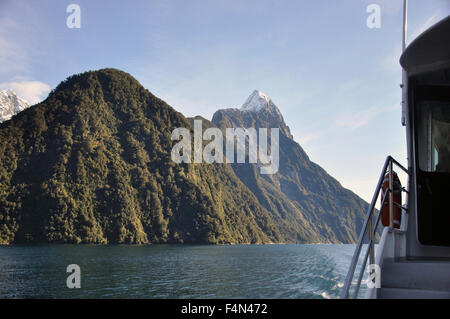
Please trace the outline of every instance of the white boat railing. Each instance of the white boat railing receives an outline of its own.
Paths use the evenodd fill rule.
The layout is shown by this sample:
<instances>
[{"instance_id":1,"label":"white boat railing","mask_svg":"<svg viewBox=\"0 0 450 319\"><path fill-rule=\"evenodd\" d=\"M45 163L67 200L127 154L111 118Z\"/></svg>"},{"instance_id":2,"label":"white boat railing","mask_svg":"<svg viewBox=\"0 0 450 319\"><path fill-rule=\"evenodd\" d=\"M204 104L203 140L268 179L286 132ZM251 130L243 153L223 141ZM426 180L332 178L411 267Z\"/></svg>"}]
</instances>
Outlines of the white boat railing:
<instances>
[{"instance_id":1,"label":"white boat railing","mask_svg":"<svg viewBox=\"0 0 450 319\"><path fill-rule=\"evenodd\" d=\"M379 223L381 215L381 211L379 211L377 216L375 216L375 207L381 192L384 179L387 174L389 175L389 185L383 198L380 207L384 206L387 200L389 201L389 227L393 228L393 216L394 206L398 206L407 212L407 207L404 207L400 204L394 202L393 196L386 196L394 193L393 188L393 167L394 165L401 169L410 177L410 172L392 157L388 156L383 167L378 183L366 216L352 259L346 278L342 293L341 294L341 298L357 298L368 260L370 261L370 265L375 265L375 254L374 247ZM369 236L368 241L368 248L364 256L357 280L354 283L353 280L361 252L362 248L365 243L367 234ZM352 296L350 296L350 291L352 284L356 285ZM405 188L401 188L402 192L408 192Z\"/></svg>"}]
</instances>

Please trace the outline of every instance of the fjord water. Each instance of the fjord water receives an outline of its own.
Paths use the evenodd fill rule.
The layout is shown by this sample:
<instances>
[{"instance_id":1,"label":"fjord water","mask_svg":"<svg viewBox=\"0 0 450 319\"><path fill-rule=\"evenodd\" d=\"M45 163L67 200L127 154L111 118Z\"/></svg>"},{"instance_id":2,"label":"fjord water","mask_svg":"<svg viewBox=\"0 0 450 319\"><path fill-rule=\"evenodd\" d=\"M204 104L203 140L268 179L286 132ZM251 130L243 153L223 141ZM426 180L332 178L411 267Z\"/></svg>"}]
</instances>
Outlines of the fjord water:
<instances>
[{"instance_id":1,"label":"fjord water","mask_svg":"<svg viewBox=\"0 0 450 319\"><path fill-rule=\"evenodd\" d=\"M115 246L67 245L32 245L28 246L0 246L0 298L335 298L339 296L355 245L251 245L217 246L162 245L134 246L119 245ZM78 264L81 269L81 289L69 289L66 285L67 276L66 267L70 264Z\"/></svg>"}]
</instances>

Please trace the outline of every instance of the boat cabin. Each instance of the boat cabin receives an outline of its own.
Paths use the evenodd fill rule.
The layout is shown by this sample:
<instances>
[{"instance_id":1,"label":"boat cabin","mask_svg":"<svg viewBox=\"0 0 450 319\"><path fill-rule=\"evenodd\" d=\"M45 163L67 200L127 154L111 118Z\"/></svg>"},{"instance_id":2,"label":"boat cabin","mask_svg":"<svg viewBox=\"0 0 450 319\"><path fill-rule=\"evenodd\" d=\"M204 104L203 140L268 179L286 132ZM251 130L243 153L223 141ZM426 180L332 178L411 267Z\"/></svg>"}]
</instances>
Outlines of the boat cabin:
<instances>
[{"instance_id":1,"label":"boat cabin","mask_svg":"<svg viewBox=\"0 0 450 319\"><path fill-rule=\"evenodd\" d=\"M406 110L405 117L405 124L407 132L408 160L408 167L411 174L408 201L408 224L407 255L411 257L450 257L450 41L444 41L450 37L450 17L448 17L425 32L409 45L401 57L400 62L406 74L404 101Z\"/></svg>"}]
</instances>

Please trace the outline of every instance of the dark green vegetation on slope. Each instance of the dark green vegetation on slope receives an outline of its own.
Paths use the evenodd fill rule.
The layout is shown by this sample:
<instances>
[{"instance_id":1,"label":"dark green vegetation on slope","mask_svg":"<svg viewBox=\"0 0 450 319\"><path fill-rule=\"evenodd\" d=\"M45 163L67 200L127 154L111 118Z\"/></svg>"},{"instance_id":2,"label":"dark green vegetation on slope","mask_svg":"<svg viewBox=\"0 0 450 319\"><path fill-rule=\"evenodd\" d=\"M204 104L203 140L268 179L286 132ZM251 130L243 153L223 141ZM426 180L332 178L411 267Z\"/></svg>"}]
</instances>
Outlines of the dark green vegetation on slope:
<instances>
[{"instance_id":1,"label":"dark green vegetation on slope","mask_svg":"<svg viewBox=\"0 0 450 319\"><path fill-rule=\"evenodd\" d=\"M171 161L170 152L172 147L171 132L175 127L190 127L189 122L179 113L144 89L134 78L123 72L111 68L70 77L56 88L45 101L32 107L0 125L0 243L46 242L69 243L248 243L279 242L284 240L267 212L258 202L256 197L240 182L229 165L176 164Z\"/></svg>"},{"instance_id":2,"label":"dark green vegetation on slope","mask_svg":"<svg viewBox=\"0 0 450 319\"><path fill-rule=\"evenodd\" d=\"M146 90L129 74L113 69L104 69L70 77L56 88L45 101L22 112L0 125L0 244L35 242L70 243L206 243L215 244L238 243L304 242L351 242L355 240L366 204L353 193L345 189L322 169L310 161L299 145L292 140L288 128L276 118L269 121L254 114L251 122L238 116L217 118L213 121L220 127L228 120L230 125L280 127L280 170L278 174L261 176L256 165L202 164L176 164L169 158L172 147L171 132L178 127L193 128L189 120ZM204 128L215 125L204 120Z\"/></svg>"}]
</instances>

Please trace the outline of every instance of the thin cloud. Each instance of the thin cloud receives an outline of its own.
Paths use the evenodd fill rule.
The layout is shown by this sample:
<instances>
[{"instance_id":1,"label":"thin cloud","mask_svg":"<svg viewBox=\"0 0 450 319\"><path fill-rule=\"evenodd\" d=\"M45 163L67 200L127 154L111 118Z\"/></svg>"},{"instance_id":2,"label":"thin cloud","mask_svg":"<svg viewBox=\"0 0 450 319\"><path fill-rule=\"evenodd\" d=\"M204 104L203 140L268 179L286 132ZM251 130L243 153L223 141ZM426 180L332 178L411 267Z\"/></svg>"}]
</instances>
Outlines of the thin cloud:
<instances>
[{"instance_id":1,"label":"thin cloud","mask_svg":"<svg viewBox=\"0 0 450 319\"><path fill-rule=\"evenodd\" d=\"M313 141L314 141L321 138L321 137L325 135L325 133L322 129L321 131L312 132L305 134L300 134L298 138L295 138L297 142L301 145L306 145Z\"/></svg>"},{"instance_id":2,"label":"thin cloud","mask_svg":"<svg viewBox=\"0 0 450 319\"><path fill-rule=\"evenodd\" d=\"M359 111L347 111L340 113L334 121L334 125L337 127L341 127L346 128L351 130L359 128L364 126L368 123L379 114L399 109L399 106L389 107L371 107L371 108Z\"/></svg>"},{"instance_id":3,"label":"thin cloud","mask_svg":"<svg viewBox=\"0 0 450 319\"><path fill-rule=\"evenodd\" d=\"M410 37L409 35L407 41L408 45L410 43L421 34L426 30L436 23L441 19L441 15L437 12L431 16L423 23L416 28L412 29L412 32L410 32Z\"/></svg>"},{"instance_id":4,"label":"thin cloud","mask_svg":"<svg viewBox=\"0 0 450 319\"><path fill-rule=\"evenodd\" d=\"M25 50L15 43L9 40L4 36L0 34L0 73L17 72L27 72L29 69L29 65L28 60L25 53Z\"/></svg>"},{"instance_id":5,"label":"thin cloud","mask_svg":"<svg viewBox=\"0 0 450 319\"><path fill-rule=\"evenodd\" d=\"M422 23L417 25L417 23L415 24L409 23L408 28L408 32L406 44L407 46L426 30L441 20L445 15L440 11L436 11ZM400 68L399 60L402 53L402 47L401 43L397 43L396 45L392 47L390 51L380 60L380 66L382 70L392 73L399 72Z\"/></svg>"},{"instance_id":6,"label":"thin cloud","mask_svg":"<svg viewBox=\"0 0 450 319\"><path fill-rule=\"evenodd\" d=\"M392 73L396 73L400 74L401 70L401 67L399 62L401 54L402 54L402 48L401 43L397 44L392 48L390 52L381 59L379 64L381 69L385 72Z\"/></svg>"},{"instance_id":7,"label":"thin cloud","mask_svg":"<svg viewBox=\"0 0 450 319\"><path fill-rule=\"evenodd\" d=\"M41 101L47 96L51 89L49 85L45 83L38 81L22 81L18 82L8 82L0 83L0 89L4 90L11 89L14 91L22 98L33 104L39 103Z\"/></svg>"}]
</instances>

